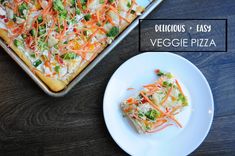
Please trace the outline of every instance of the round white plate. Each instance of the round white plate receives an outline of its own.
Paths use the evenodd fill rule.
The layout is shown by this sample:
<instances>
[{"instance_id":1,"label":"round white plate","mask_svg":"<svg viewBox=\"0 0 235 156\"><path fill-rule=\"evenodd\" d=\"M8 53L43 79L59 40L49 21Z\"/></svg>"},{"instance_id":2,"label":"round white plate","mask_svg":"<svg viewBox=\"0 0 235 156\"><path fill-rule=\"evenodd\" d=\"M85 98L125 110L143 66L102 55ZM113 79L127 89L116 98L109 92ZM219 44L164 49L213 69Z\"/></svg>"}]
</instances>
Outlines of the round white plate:
<instances>
[{"instance_id":1,"label":"round white plate","mask_svg":"<svg viewBox=\"0 0 235 156\"><path fill-rule=\"evenodd\" d=\"M214 111L214 106L212 93L210 88L206 79L196 66L187 60L180 56L172 53L152 52L148 52L136 56L123 63L116 71L111 78L107 86L104 97L103 106L104 119L107 127L111 135L117 144L130 155L161 156L170 156L174 155L181 156L188 155L200 145L207 135L212 123ZM140 90L143 85L156 81L157 77L153 70L159 69L173 73L180 82L184 84L183 89L186 93L186 95L189 99L189 106L176 118L183 124L184 128L179 128L175 126L172 126L158 133L150 134L140 134L132 127L127 118L123 117L120 107L120 103L129 96L134 95ZM134 90L126 90L131 87L136 89Z\"/></svg>"}]
</instances>

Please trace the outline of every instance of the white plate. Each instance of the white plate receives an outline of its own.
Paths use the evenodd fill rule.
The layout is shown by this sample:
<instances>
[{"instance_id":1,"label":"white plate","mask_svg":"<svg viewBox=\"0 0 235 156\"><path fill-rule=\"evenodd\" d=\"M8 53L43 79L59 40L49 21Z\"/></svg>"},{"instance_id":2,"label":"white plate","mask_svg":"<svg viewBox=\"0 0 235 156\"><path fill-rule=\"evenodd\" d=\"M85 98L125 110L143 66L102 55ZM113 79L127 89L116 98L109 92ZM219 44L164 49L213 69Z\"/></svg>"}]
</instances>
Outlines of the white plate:
<instances>
[{"instance_id":1,"label":"white plate","mask_svg":"<svg viewBox=\"0 0 235 156\"><path fill-rule=\"evenodd\" d=\"M111 135L117 144L130 155L161 156L170 156L174 155L181 156L190 154L193 151L200 145L207 135L212 123L214 111L214 106L212 93L207 81L197 67L187 60L182 57L172 53L148 52L136 56L130 59L120 66L110 79L105 92L103 104L103 112L106 125ZM184 85L183 89L189 98L189 106L183 111L181 115L177 117L183 125L181 129L175 126L172 126L158 133L150 134L138 134L130 124L127 118L123 117L120 107L120 103L127 97L136 93L145 84L151 83L157 79L156 74L154 74L154 69L159 69L173 73L180 82ZM131 87L136 89L135 90L129 91L126 89Z\"/></svg>"}]
</instances>

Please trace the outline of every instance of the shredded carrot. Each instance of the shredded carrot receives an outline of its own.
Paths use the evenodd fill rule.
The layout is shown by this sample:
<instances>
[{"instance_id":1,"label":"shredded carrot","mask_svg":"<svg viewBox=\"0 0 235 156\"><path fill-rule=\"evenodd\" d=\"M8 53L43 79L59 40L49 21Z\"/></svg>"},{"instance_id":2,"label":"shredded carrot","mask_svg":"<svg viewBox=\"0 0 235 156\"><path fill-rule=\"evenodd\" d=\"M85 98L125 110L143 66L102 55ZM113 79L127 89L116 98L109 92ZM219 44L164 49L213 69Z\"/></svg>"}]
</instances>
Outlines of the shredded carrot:
<instances>
[{"instance_id":1,"label":"shredded carrot","mask_svg":"<svg viewBox=\"0 0 235 156\"><path fill-rule=\"evenodd\" d=\"M116 13L119 17L119 18L124 20L128 23L132 22L127 19L128 18L123 17L119 14L117 9L110 5L109 8Z\"/></svg>"},{"instance_id":2,"label":"shredded carrot","mask_svg":"<svg viewBox=\"0 0 235 156\"><path fill-rule=\"evenodd\" d=\"M55 25L55 21L54 21L52 26L50 28L48 32L47 31L47 35L45 41L47 41L49 37L49 36L53 29Z\"/></svg>"},{"instance_id":3,"label":"shredded carrot","mask_svg":"<svg viewBox=\"0 0 235 156\"><path fill-rule=\"evenodd\" d=\"M146 96L145 96L143 92L140 92L141 95L146 99L149 104L150 104L157 110L161 113L165 115L174 121L175 121L175 122L178 126L182 128L182 126L179 121L177 121L173 115L170 115L164 112L156 105Z\"/></svg>"},{"instance_id":4,"label":"shredded carrot","mask_svg":"<svg viewBox=\"0 0 235 156\"><path fill-rule=\"evenodd\" d=\"M127 107L129 108L124 109L125 112L128 112L134 108L131 106Z\"/></svg>"},{"instance_id":5,"label":"shredded carrot","mask_svg":"<svg viewBox=\"0 0 235 156\"><path fill-rule=\"evenodd\" d=\"M135 90L135 88L129 87L131 88L127 88L127 90Z\"/></svg>"},{"instance_id":6,"label":"shredded carrot","mask_svg":"<svg viewBox=\"0 0 235 156\"><path fill-rule=\"evenodd\" d=\"M96 12L97 22L100 23L100 12L98 8Z\"/></svg>"},{"instance_id":7,"label":"shredded carrot","mask_svg":"<svg viewBox=\"0 0 235 156\"><path fill-rule=\"evenodd\" d=\"M176 79L175 81L176 83L178 88L179 88L180 93L184 96L184 94L180 85L178 81Z\"/></svg>"},{"instance_id":8,"label":"shredded carrot","mask_svg":"<svg viewBox=\"0 0 235 156\"><path fill-rule=\"evenodd\" d=\"M167 116L170 117L174 122L175 120L175 122L181 129L183 127L179 121L173 116L175 115L169 115L171 116Z\"/></svg>"},{"instance_id":9,"label":"shredded carrot","mask_svg":"<svg viewBox=\"0 0 235 156\"><path fill-rule=\"evenodd\" d=\"M137 102L134 98L130 97L132 98L127 99L127 103L130 104L136 104Z\"/></svg>"},{"instance_id":10,"label":"shredded carrot","mask_svg":"<svg viewBox=\"0 0 235 156\"><path fill-rule=\"evenodd\" d=\"M107 16L106 17L108 20L110 24L111 22L112 26L115 26L115 24L112 19L111 17Z\"/></svg>"},{"instance_id":11,"label":"shredded carrot","mask_svg":"<svg viewBox=\"0 0 235 156\"><path fill-rule=\"evenodd\" d=\"M167 100L169 96L170 95L173 88L172 86L168 91L165 97L160 104L163 105L164 105L164 104Z\"/></svg>"},{"instance_id":12,"label":"shredded carrot","mask_svg":"<svg viewBox=\"0 0 235 156\"><path fill-rule=\"evenodd\" d=\"M139 93L144 97L145 101L146 99L149 104L150 104L157 110L161 113L166 115L166 113L164 112L156 105L142 92Z\"/></svg>"}]
</instances>

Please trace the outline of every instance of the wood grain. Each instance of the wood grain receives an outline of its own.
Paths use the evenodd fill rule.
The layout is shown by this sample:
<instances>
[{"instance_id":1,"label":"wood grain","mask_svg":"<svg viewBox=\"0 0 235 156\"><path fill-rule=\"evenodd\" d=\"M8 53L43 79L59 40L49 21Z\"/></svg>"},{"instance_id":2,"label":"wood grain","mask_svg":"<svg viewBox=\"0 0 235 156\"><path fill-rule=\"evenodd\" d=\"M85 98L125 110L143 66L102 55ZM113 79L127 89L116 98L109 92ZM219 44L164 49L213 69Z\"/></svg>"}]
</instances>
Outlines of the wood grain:
<instances>
[{"instance_id":1,"label":"wood grain","mask_svg":"<svg viewBox=\"0 0 235 156\"><path fill-rule=\"evenodd\" d=\"M102 111L102 101L105 88L109 79L118 66L131 57L138 54L138 29L135 29L100 63L65 97L61 98L51 98L44 94L37 86L14 62L1 48L0 51L0 92L0 155L22 155L37 156L46 155L50 156L75 155L127 155L124 151L118 147L109 134L104 123ZM228 53L177 53L193 62L204 74L209 82L214 96L215 106L215 116L212 127L209 134L206 139L198 149L191 154L194 155L234 155L235 151L235 93L235 46L234 42L235 30L235 4L233 0L173 0L165 0L161 5L148 16L148 18L210 18L214 19L221 18L228 18Z\"/></svg>"}]
</instances>

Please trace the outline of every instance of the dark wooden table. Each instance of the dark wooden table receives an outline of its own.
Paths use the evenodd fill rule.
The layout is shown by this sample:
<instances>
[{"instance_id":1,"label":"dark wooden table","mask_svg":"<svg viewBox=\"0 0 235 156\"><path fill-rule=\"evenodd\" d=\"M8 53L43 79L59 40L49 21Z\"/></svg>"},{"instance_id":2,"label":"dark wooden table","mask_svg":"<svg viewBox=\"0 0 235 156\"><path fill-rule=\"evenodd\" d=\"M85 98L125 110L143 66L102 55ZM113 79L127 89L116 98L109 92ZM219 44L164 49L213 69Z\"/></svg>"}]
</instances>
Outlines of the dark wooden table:
<instances>
[{"instance_id":1,"label":"dark wooden table","mask_svg":"<svg viewBox=\"0 0 235 156\"><path fill-rule=\"evenodd\" d=\"M138 54L138 29L135 29L99 64L67 95L61 98L53 98L48 96L43 92L39 88L1 48L0 59L0 149L0 155L49 155L53 156L64 155L126 155L126 153L118 147L109 134L104 122L102 111L102 101L105 88L109 79L118 66L131 57ZM214 19L221 18L228 18L228 53L178 53L193 62L204 74L209 82L214 95L215 107L215 115L212 127L208 136L202 144L192 155L235 155L235 51L235 0L166 0L147 17L149 18L210 18Z\"/></svg>"}]
</instances>

